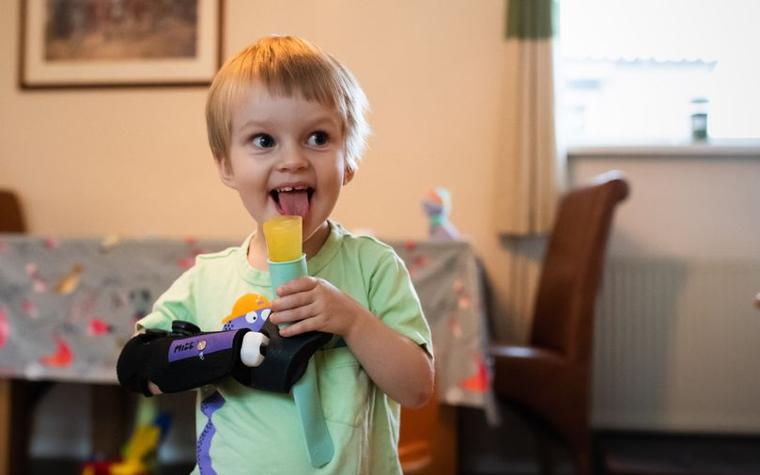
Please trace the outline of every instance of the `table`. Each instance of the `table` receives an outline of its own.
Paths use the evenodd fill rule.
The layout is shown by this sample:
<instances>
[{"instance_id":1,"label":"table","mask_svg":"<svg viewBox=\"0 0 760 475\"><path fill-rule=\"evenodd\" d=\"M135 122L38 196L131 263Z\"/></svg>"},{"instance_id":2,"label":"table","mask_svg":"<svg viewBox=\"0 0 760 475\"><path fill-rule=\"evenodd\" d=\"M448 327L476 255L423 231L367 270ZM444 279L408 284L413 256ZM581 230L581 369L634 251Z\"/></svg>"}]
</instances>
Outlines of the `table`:
<instances>
[{"instance_id":1,"label":"table","mask_svg":"<svg viewBox=\"0 0 760 475\"><path fill-rule=\"evenodd\" d=\"M116 383L115 367L118 353L133 331L135 321L150 311L153 302L181 272L192 266L196 254L216 251L239 243L215 240L145 238L141 239L121 239L117 237L72 239L6 234L0 234L0 378L98 383ZM488 338L480 269L472 247L464 241L388 241L407 265L432 331L436 363L438 400L443 404L486 408L490 400L489 378L484 352ZM9 410L10 391L0 388L0 399L6 395L0 411ZM3 450L0 436L0 457Z\"/></svg>"}]
</instances>

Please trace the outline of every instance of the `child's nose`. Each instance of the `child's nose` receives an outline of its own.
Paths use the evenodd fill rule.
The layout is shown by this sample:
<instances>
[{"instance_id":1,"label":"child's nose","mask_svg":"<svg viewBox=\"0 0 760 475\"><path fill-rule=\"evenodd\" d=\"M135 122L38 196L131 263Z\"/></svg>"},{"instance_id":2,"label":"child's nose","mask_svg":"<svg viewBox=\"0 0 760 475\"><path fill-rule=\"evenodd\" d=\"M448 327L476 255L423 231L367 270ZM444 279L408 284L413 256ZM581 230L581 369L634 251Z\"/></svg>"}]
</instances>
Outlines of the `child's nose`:
<instances>
[{"instance_id":1,"label":"child's nose","mask_svg":"<svg viewBox=\"0 0 760 475\"><path fill-rule=\"evenodd\" d=\"M295 147L284 149L278 164L278 171L295 171L302 170L308 167L308 160L303 151L302 151Z\"/></svg>"}]
</instances>

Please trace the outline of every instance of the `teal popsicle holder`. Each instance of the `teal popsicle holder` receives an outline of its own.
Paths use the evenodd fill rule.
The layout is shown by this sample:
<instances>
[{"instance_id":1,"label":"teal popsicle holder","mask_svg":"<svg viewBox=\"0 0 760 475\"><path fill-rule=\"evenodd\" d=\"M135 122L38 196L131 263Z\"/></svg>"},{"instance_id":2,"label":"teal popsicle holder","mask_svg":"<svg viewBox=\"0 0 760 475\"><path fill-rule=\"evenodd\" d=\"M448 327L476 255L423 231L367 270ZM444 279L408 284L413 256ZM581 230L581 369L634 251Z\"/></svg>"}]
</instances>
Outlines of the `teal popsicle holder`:
<instances>
[{"instance_id":1,"label":"teal popsicle holder","mask_svg":"<svg viewBox=\"0 0 760 475\"><path fill-rule=\"evenodd\" d=\"M272 289L275 294L277 289L288 281L308 275L307 263L305 254L303 254L297 259L280 262L276 262L269 260L267 261L272 285Z\"/></svg>"}]
</instances>

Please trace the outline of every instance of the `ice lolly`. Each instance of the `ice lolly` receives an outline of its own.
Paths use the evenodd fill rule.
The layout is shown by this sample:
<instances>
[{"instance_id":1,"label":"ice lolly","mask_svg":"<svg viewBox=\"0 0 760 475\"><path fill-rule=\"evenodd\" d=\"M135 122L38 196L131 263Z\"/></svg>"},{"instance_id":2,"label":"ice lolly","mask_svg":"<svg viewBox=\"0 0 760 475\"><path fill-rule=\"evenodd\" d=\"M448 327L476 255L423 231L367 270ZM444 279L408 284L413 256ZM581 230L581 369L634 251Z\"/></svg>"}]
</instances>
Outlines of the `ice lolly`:
<instances>
[{"instance_id":1,"label":"ice lolly","mask_svg":"<svg viewBox=\"0 0 760 475\"><path fill-rule=\"evenodd\" d=\"M268 257L270 261L277 262L283 262L298 259L302 253L302 218L299 216L281 216L270 219L264 223L264 232L268 250Z\"/></svg>"},{"instance_id":2,"label":"ice lolly","mask_svg":"<svg viewBox=\"0 0 760 475\"><path fill-rule=\"evenodd\" d=\"M302 218L298 216L279 216L265 222L263 228L268 250L268 265L274 293L283 284L291 280L307 275L306 259L302 249Z\"/></svg>"}]
</instances>

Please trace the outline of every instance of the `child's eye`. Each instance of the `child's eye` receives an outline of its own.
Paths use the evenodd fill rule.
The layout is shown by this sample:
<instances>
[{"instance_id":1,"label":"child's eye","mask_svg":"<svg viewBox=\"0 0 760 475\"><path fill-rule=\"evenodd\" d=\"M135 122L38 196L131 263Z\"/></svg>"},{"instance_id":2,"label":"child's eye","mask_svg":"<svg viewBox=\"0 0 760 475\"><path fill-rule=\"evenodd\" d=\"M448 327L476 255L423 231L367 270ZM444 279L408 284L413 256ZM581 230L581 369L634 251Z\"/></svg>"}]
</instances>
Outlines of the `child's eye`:
<instances>
[{"instance_id":1,"label":"child's eye","mask_svg":"<svg viewBox=\"0 0 760 475\"><path fill-rule=\"evenodd\" d=\"M320 147L326 145L329 141L329 136L326 132L322 131L316 131L311 134L307 140L307 145L312 146Z\"/></svg>"},{"instance_id":2,"label":"child's eye","mask_svg":"<svg viewBox=\"0 0 760 475\"><path fill-rule=\"evenodd\" d=\"M275 142L274 138L267 134L258 134L253 137L251 141L254 146L261 148L270 148L274 146Z\"/></svg>"}]
</instances>

